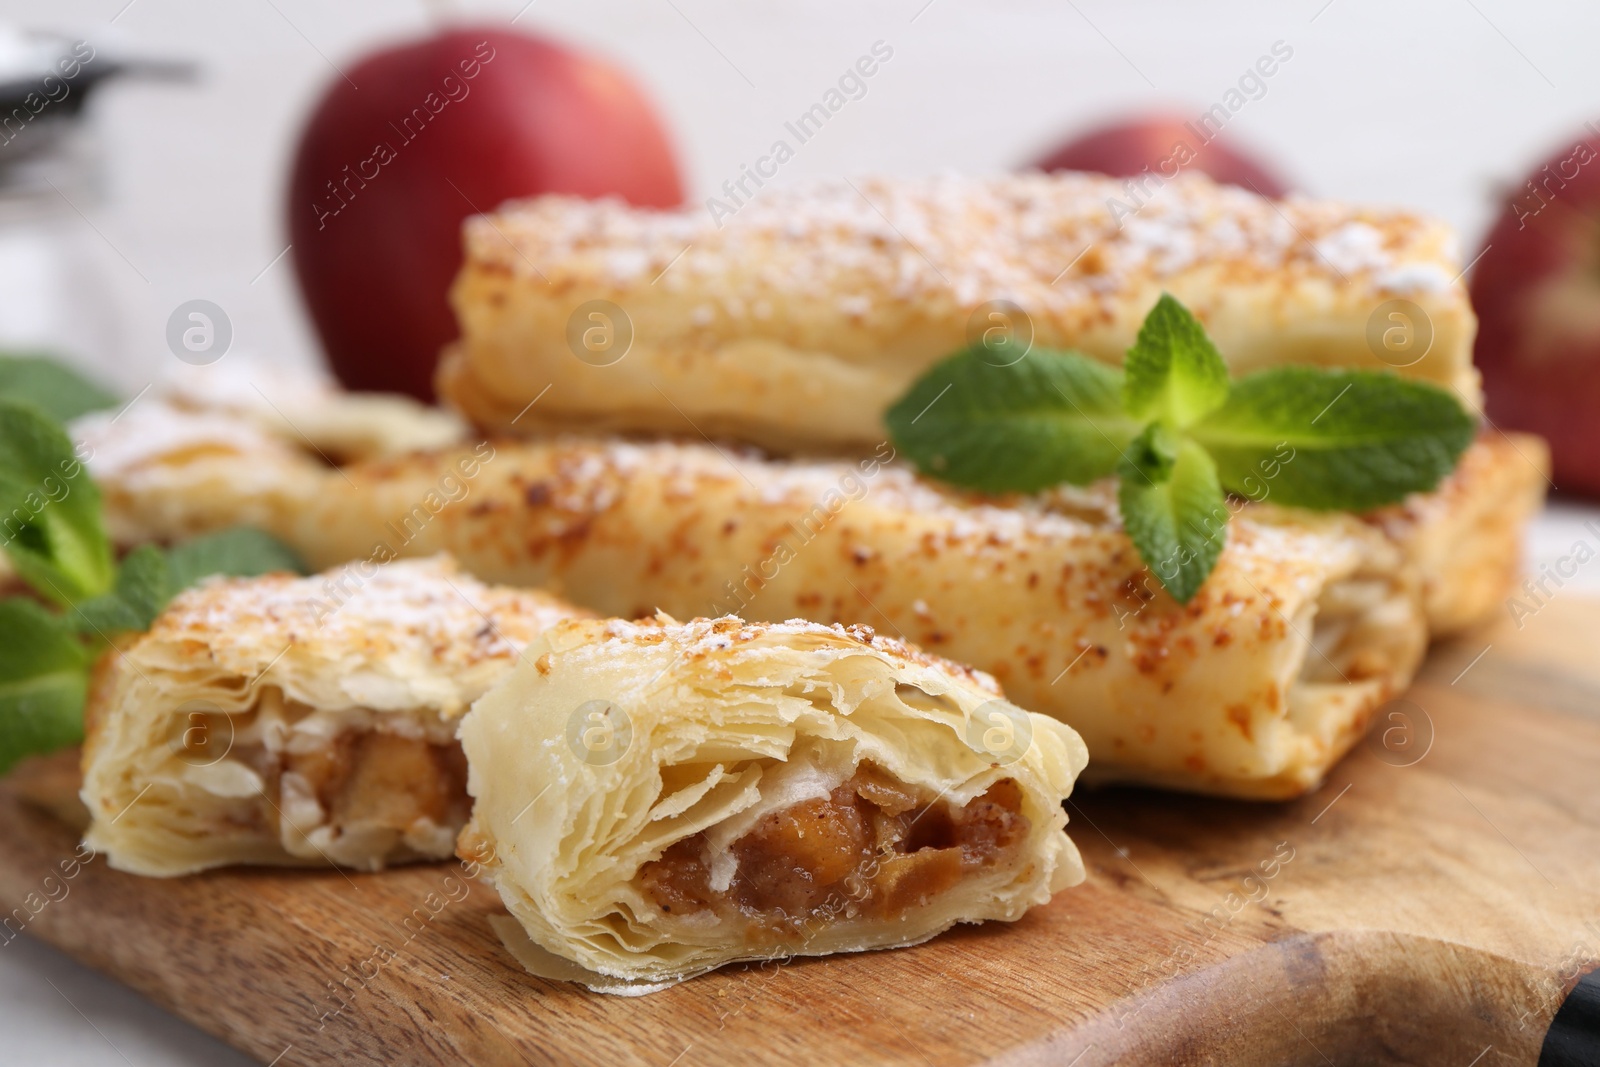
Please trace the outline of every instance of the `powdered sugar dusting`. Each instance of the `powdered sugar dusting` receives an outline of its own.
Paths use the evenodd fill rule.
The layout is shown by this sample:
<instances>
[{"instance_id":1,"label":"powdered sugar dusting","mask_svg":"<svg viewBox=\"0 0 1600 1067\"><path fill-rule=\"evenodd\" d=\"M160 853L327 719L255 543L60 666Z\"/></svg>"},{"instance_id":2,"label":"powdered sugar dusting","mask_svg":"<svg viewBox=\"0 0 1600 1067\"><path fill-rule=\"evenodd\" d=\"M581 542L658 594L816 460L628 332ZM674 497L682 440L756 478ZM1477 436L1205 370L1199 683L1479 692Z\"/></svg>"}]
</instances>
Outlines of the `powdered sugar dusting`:
<instances>
[{"instance_id":1,"label":"powdered sugar dusting","mask_svg":"<svg viewBox=\"0 0 1600 1067\"><path fill-rule=\"evenodd\" d=\"M1384 248L1384 235L1366 222L1350 222L1339 227L1315 242L1314 246L1318 255L1336 271L1345 275L1389 269L1392 261Z\"/></svg>"},{"instance_id":2,"label":"powdered sugar dusting","mask_svg":"<svg viewBox=\"0 0 1600 1067\"><path fill-rule=\"evenodd\" d=\"M1440 293L1448 289L1460 275L1458 271L1455 275L1440 265L1428 263L1411 263L1383 270L1374 281L1380 289L1400 293Z\"/></svg>"},{"instance_id":3,"label":"powdered sugar dusting","mask_svg":"<svg viewBox=\"0 0 1600 1067\"><path fill-rule=\"evenodd\" d=\"M948 175L916 180L861 178L764 191L720 227L698 206L667 212L630 207L617 200L591 201L554 195L507 206L495 218L469 220L467 238L471 260L522 273L535 263L552 284L623 288L651 281L673 291L714 281L722 313L738 318L756 315L762 297L779 289L788 297L852 293L844 301L831 297L833 313L855 318L869 313L858 293L888 294L904 302L950 301L967 308L992 299L1012 299L1033 314L1084 316L1114 295L1142 285L1166 283L1190 271L1209 271L1230 279L1322 280L1341 286L1380 275L1415 282L1414 268L1430 266L1454 277L1453 238L1446 226L1408 213L1294 198L1279 203L1190 174L1168 183L1133 209L1123 181L1086 174L1027 174L980 178Z\"/></svg>"},{"instance_id":4,"label":"powdered sugar dusting","mask_svg":"<svg viewBox=\"0 0 1600 1067\"><path fill-rule=\"evenodd\" d=\"M188 453L203 452L240 453L263 459L272 454L290 455L294 450L255 423L215 410L189 410L152 396L132 405L120 414L113 411L94 412L74 421L70 428L73 438L83 446L90 472L97 479L117 479L148 463Z\"/></svg>"},{"instance_id":5,"label":"powdered sugar dusting","mask_svg":"<svg viewBox=\"0 0 1600 1067\"><path fill-rule=\"evenodd\" d=\"M636 472L645 471L670 494L693 498L702 484L715 483L751 496L762 506L793 505L798 516L833 494L841 498L848 483L865 484L865 495L878 506L909 514L937 516L949 520L948 537L978 547L999 545L1037 538L1075 538L1119 528L1111 482L1085 488L1066 487L1036 494L989 497L957 491L932 483L904 467L885 464L866 477L855 462L840 460L771 460L755 449L726 446L719 449L692 443L660 442L646 444L568 437L559 440L552 458L558 477L545 487L554 505L573 514L596 514L622 498L624 482Z\"/></svg>"},{"instance_id":6,"label":"powdered sugar dusting","mask_svg":"<svg viewBox=\"0 0 1600 1067\"><path fill-rule=\"evenodd\" d=\"M347 671L360 670L360 662L402 658L429 663L446 670L493 660L511 661L530 640L559 621L581 613L547 594L488 586L463 573L451 558L439 557L382 564L360 562L306 578L280 574L248 579L214 579L178 596L151 629L151 640L198 641L218 655L233 645L253 650L257 670L265 670L280 650L299 648L302 655L336 657Z\"/></svg>"},{"instance_id":7,"label":"powdered sugar dusting","mask_svg":"<svg viewBox=\"0 0 1600 1067\"><path fill-rule=\"evenodd\" d=\"M264 460L298 456L344 461L443 446L462 439L467 429L458 416L399 395L345 392L324 375L233 358L210 365L182 367L119 411L93 412L73 422L72 437L87 447L90 472L98 478L118 478L138 467L206 452L245 453Z\"/></svg>"},{"instance_id":8,"label":"powdered sugar dusting","mask_svg":"<svg viewBox=\"0 0 1600 1067\"><path fill-rule=\"evenodd\" d=\"M583 632L591 640L622 645L669 643L676 651L675 662L689 662L710 657L741 658L760 648L793 648L830 651L836 654L859 653L865 648L899 663L928 667L965 680L998 695L1000 687L990 674L928 654L908 642L876 633L873 627L862 625L823 624L795 618L779 623L752 623L730 615L715 619L699 618L683 623L661 614L654 618L632 621L613 619L597 622L579 622L561 628L567 632Z\"/></svg>"}]
</instances>

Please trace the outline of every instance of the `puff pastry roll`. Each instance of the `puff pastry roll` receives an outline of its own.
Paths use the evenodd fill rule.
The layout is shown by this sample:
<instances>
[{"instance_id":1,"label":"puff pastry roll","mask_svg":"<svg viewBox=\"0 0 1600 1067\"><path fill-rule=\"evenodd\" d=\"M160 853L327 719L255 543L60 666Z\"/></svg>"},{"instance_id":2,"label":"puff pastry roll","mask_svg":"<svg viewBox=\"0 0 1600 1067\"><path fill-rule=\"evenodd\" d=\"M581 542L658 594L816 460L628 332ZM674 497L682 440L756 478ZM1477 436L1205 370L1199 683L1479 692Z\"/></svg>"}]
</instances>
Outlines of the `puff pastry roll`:
<instances>
[{"instance_id":1,"label":"puff pastry roll","mask_svg":"<svg viewBox=\"0 0 1600 1067\"><path fill-rule=\"evenodd\" d=\"M1454 389L1471 409L1481 400L1471 353L1476 327L1448 226L1410 213L1301 199L1276 202L1190 174L1141 193L1127 180L1080 174L1027 174L980 178L864 179L764 191L729 217L714 217L700 204L669 212L554 195L514 204L465 225L466 258L451 295L462 335L441 366L438 389L472 419L490 430L523 433L552 428L724 435L780 450L868 449L885 438L881 415L923 370L997 327L1018 338L1119 363L1161 291L1169 291L1197 315L1236 373L1283 364L1388 368Z\"/></svg>"},{"instance_id":2,"label":"puff pastry roll","mask_svg":"<svg viewBox=\"0 0 1600 1067\"><path fill-rule=\"evenodd\" d=\"M1085 876L1061 807L1088 756L1072 729L1008 703L992 679L857 627L745 623L734 617L677 624L664 617L652 622L593 621L558 625L536 640L515 672L475 704L460 726L475 803L460 855L481 863L530 941L512 948L537 974L576 979L602 991L642 993L738 960L886 948L917 944L960 922L1014 919Z\"/></svg>"},{"instance_id":3,"label":"puff pastry roll","mask_svg":"<svg viewBox=\"0 0 1600 1067\"><path fill-rule=\"evenodd\" d=\"M455 738L456 721L472 701L509 672L521 648L547 626L582 612L541 593L486 587L443 558L382 564L361 563L307 579L284 575L211 581L179 595L145 635L101 660L86 711L82 798L93 816L86 841L119 869L164 877L227 864L333 864L373 870L402 860L447 858L469 811L465 762Z\"/></svg>"},{"instance_id":4,"label":"puff pastry roll","mask_svg":"<svg viewBox=\"0 0 1600 1067\"><path fill-rule=\"evenodd\" d=\"M102 491L106 521L119 545L171 540L242 523L262 526L296 542L304 555L328 566L345 561L336 553L352 543L343 520L330 533L339 547L326 543L322 531L303 528L296 518L325 494L357 502L378 489L375 484L355 484L364 467L333 470L301 437L242 424L212 409L166 408L159 419L139 416L143 401L115 423L93 417L74 424L74 432L88 454L88 465ZM1524 529L1542 499L1549 462L1547 445L1536 436L1488 432L1466 450L1456 470L1434 493L1414 495L1402 504L1365 517L1392 539L1423 584L1430 633L1455 633L1502 611L1517 572ZM507 443L482 441L408 465L405 477L414 480L416 496L378 524L382 541L404 547L444 509L464 507L488 514L481 501L470 502L479 474ZM393 477L386 464L377 464L380 482Z\"/></svg>"}]
</instances>

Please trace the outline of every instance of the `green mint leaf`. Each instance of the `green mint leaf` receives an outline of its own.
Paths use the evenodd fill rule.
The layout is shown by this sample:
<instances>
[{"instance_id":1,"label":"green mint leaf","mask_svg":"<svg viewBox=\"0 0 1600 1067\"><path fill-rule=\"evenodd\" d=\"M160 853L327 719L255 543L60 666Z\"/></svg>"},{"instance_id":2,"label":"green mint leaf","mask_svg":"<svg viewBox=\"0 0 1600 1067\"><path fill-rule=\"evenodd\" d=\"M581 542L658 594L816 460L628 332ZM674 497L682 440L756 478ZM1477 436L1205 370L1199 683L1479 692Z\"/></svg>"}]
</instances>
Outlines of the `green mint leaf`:
<instances>
[{"instance_id":1,"label":"green mint leaf","mask_svg":"<svg viewBox=\"0 0 1600 1067\"><path fill-rule=\"evenodd\" d=\"M38 408L26 402L0 399L0 543L19 575L44 597L65 605L100 594L112 586L113 568L110 547L101 519L99 491L76 456L65 431Z\"/></svg>"},{"instance_id":2,"label":"green mint leaf","mask_svg":"<svg viewBox=\"0 0 1600 1067\"><path fill-rule=\"evenodd\" d=\"M1228 394L1228 368L1196 318L1171 295L1163 293L1144 321L1134 345L1128 352L1125 361L1124 406L1129 415L1142 421L1163 419L1182 429L1222 405Z\"/></svg>"},{"instance_id":3,"label":"green mint leaf","mask_svg":"<svg viewBox=\"0 0 1600 1067\"><path fill-rule=\"evenodd\" d=\"M1477 431L1477 420L1441 388L1387 374L1283 366L1229 383L1226 365L1195 317L1169 294L1163 294L1145 320L1121 373L1074 354L978 345L929 370L884 416L894 442L926 474L952 484L991 492L1034 491L1064 482L1083 484L1116 471L1120 477L1119 498L1125 529L1158 579L1180 603L1192 599L1209 575L1224 545L1229 512L1223 488L1254 500L1311 508L1365 510L1433 489L1452 470Z\"/></svg>"},{"instance_id":4,"label":"green mint leaf","mask_svg":"<svg viewBox=\"0 0 1600 1067\"><path fill-rule=\"evenodd\" d=\"M1189 434L1213 456L1224 487L1254 500L1318 509L1364 510L1399 501L1410 493L1431 491L1452 469L1477 432L1477 420L1447 390L1384 372L1326 370L1302 367L1280 367L1254 373L1235 382L1225 404L1189 429Z\"/></svg>"},{"instance_id":5,"label":"green mint leaf","mask_svg":"<svg viewBox=\"0 0 1600 1067\"><path fill-rule=\"evenodd\" d=\"M1201 447L1185 439L1177 444L1167 480L1153 485L1132 468L1123 472L1119 488L1119 506L1125 530L1155 577L1179 603L1187 603L1197 593L1213 569L1226 540L1229 512L1214 463Z\"/></svg>"},{"instance_id":6,"label":"green mint leaf","mask_svg":"<svg viewBox=\"0 0 1600 1067\"><path fill-rule=\"evenodd\" d=\"M114 587L110 592L79 603L72 612L71 623L80 632L109 638L118 632L147 630L176 591L172 582L167 558L160 549L152 545L142 545L128 554L118 569Z\"/></svg>"},{"instance_id":7,"label":"green mint leaf","mask_svg":"<svg viewBox=\"0 0 1600 1067\"><path fill-rule=\"evenodd\" d=\"M1163 484L1169 480L1178 455L1179 440L1159 422L1153 422L1129 444L1118 467L1119 476L1152 485Z\"/></svg>"},{"instance_id":8,"label":"green mint leaf","mask_svg":"<svg viewBox=\"0 0 1600 1067\"><path fill-rule=\"evenodd\" d=\"M115 406L119 401L114 394L67 365L50 357L34 355L0 355L0 398L17 399L32 403L57 421L64 423L89 412Z\"/></svg>"},{"instance_id":9,"label":"green mint leaf","mask_svg":"<svg viewBox=\"0 0 1600 1067\"><path fill-rule=\"evenodd\" d=\"M195 538L174 547L167 552L171 583L174 594L212 575L251 577L274 572L308 573L305 564L291 548L264 531L251 527L237 527Z\"/></svg>"},{"instance_id":10,"label":"green mint leaf","mask_svg":"<svg viewBox=\"0 0 1600 1067\"><path fill-rule=\"evenodd\" d=\"M1062 483L1084 484L1113 473L1126 443L1141 430L1141 424L1127 418L1121 408L1121 372L1080 355L1035 349L1014 363L995 358L995 349L977 347L958 354L929 369L884 416L894 444L923 471L951 484L989 492L1034 491Z\"/></svg>"},{"instance_id":11,"label":"green mint leaf","mask_svg":"<svg viewBox=\"0 0 1600 1067\"><path fill-rule=\"evenodd\" d=\"M90 661L88 653L61 618L31 600L19 597L0 601L0 773L4 773L20 759L65 748L81 740Z\"/></svg>"},{"instance_id":12,"label":"green mint leaf","mask_svg":"<svg viewBox=\"0 0 1600 1067\"><path fill-rule=\"evenodd\" d=\"M239 527L195 538L164 552L153 545L141 545L126 556L119 567L112 591L79 603L72 612L72 625L81 633L108 638L119 632L147 630L175 595L207 577L217 575L248 577L278 571L305 573L304 564L292 550L268 534L255 528Z\"/></svg>"}]
</instances>

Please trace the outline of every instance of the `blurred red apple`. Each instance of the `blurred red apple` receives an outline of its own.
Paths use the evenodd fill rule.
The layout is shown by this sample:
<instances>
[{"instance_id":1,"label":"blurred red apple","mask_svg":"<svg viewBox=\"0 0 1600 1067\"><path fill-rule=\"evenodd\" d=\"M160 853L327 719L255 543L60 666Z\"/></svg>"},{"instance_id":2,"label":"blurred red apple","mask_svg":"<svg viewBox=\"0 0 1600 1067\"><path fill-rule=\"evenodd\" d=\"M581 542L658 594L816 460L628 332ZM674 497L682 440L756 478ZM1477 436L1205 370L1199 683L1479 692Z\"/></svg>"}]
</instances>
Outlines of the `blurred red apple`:
<instances>
[{"instance_id":1,"label":"blurred red apple","mask_svg":"<svg viewBox=\"0 0 1600 1067\"><path fill-rule=\"evenodd\" d=\"M1174 116L1157 115L1118 122L1092 130L1042 157L1032 166L1043 171L1079 170L1121 177L1135 176L1147 170L1166 179L1185 171L1200 171L1218 182L1235 185L1272 197L1282 197L1289 189L1265 164L1221 142L1220 131Z\"/></svg>"},{"instance_id":2,"label":"blurred red apple","mask_svg":"<svg viewBox=\"0 0 1600 1067\"><path fill-rule=\"evenodd\" d=\"M507 199L543 193L561 193L592 197L615 194L637 205L667 207L682 202L682 189L674 154L653 110L635 85L615 67L538 38L499 29L464 27L379 51L347 68L347 77L336 78L317 105L301 136L287 191L289 228L299 285L335 373L350 388L394 390L431 400L433 371L441 346L457 334L445 296L461 261L460 224L467 215L491 210Z\"/></svg>"},{"instance_id":3,"label":"blurred red apple","mask_svg":"<svg viewBox=\"0 0 1600 1067\"><path fill-rule=\"evenodd\" d=\"M1600 496L1600 138L1591 132L1556 151L1526 182L1511 191L1502 215L1489 233L1469 287L1480 324L1474 356L1483 376L1488 416L1502 427L1534 431L1548 438L1552 447L1555 484L1561 489Z\"/></svg>"}]
</instances>

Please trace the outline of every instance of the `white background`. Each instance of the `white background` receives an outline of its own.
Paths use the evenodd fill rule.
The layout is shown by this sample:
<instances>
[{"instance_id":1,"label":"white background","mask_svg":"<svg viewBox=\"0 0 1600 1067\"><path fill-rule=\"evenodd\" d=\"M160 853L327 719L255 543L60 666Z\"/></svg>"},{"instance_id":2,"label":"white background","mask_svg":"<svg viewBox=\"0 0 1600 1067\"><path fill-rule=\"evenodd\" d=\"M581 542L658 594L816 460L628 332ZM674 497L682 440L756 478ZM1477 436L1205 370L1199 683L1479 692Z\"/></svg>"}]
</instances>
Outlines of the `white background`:
<instances>
[{"instance_id":1,"label":"white background","mask_svg":"<svg viewBox=\"0 0 1600 1067\"><path fill-rule=\"evenodd\" d=\"M1027 161L1070 133L1119 113L1160 106L1195 116L1217 101L1276 40L1295 53L1229 124L1226 140L1257 149L1307 193L1422 207L1457 224L1472 256L1493 213L1494 194L1600 114L1600 69L1590 45L1600 38L1600 4L1491 0L1266 0L1262 2L931 0L778 3L741 0L534 0L516 27L550 34L618 61L647 89L679 144L692 200L700 201L760 154L877 39L895 49L861 101L853 101L783 169L779 182L844 172L999 171ZM236 346L280 359L308 359L316 349L297 304L287 258L255 280L285 247L283 177L300 120L322 89L374 42L422 32L436 17L430 4L358 0L49 0L49 5L0 0L0 16L105 39L107 19L132 50L194 59L205 73L194 87L130 84L107 90L97 109L107 144L109 187L105 204L85 211L108 243L107 262L130 330L116 367L125 385L143 384L151 367L170 360L161 331L177 304L200 296L222 305L233 319ZM505 23L526 1L435 6Z\"/></svg>"},{"instance_id":2,"label":"white background","mask_svg":"<svg viewBox=\"0 0 1600 1067\"><path fill-rule=\"evenodd\" d=\"M192 87L129 84L108 89L94 107L106 148L108 186L102 202L85 206L122 328L93 360L124 387L138 388L172 359L163 341L166 318L180 302L204 297L227 309L236 347L270 359L303 362L318 359L284 259L266 269L284 248L283 179L299 120L339 67L379 40L414 34L444 19L476 18L555 36L618 61L648 89L680 147L691 199L699 202L753 159L878 39L895 49L862 100L852 102L784 168L779 181L850 172L999 171L1024 163L1068 134L1122 113L1159 106L1198 116L1277 40L1295 54L1229 125L1226 140L1257 149L1301 191L1412 206L1443 216L1461 228L1466 257L1475 255L1501 192L1600 113L1600 5L1582 0L1186 0L795 2L700 0L434 4L371 0L0 0L0 19L120 43L131 51L198 61L204 76ZM41 945L20 941L0 950L0 1058L9 1064L231 1064L246 1060ZM1548 518L1535 533L1535 560L1559 554L1576 539L1587 511L1567 507Z\"/></svg>"}]
</instances>

